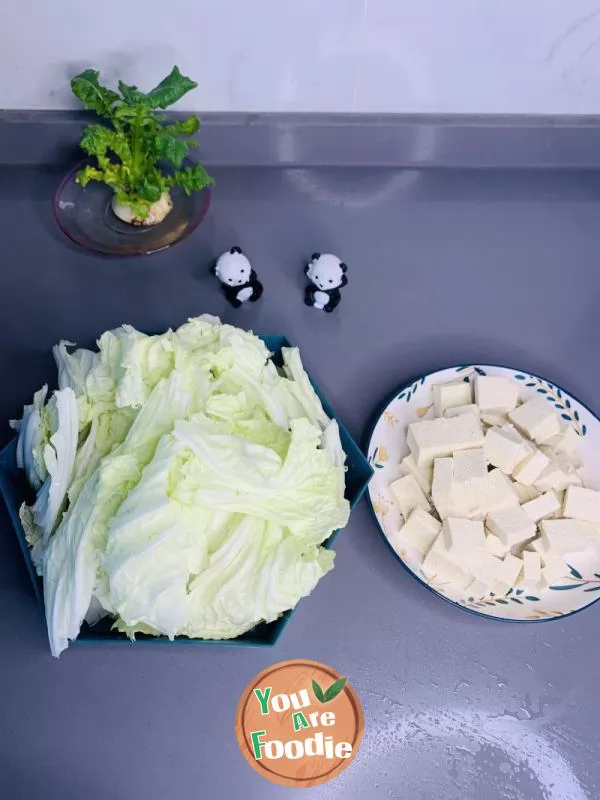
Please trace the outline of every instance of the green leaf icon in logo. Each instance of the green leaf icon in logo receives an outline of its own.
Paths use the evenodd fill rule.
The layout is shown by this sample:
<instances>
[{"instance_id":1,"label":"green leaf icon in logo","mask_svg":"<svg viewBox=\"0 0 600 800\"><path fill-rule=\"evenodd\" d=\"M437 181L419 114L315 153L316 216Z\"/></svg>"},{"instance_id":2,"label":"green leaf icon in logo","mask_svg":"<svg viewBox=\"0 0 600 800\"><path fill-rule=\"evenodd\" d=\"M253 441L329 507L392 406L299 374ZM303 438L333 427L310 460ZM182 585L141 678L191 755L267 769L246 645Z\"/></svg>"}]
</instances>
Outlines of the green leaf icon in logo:
<instances>
[{"instance_id":1,"label":"green leaf icon in logo","mask_svg":"<svg viewBox=\"0 0 600 800\"><path fill-rule=\"evenodd\" d=\"M317 700L322 703L326 703L329 702L339 695L343 689L347 681L347 677L342 677L330 685L324 693L323 690L320 686L317 681L313 679L312 684L313 691Z\"/></svg>"}]
</instances>

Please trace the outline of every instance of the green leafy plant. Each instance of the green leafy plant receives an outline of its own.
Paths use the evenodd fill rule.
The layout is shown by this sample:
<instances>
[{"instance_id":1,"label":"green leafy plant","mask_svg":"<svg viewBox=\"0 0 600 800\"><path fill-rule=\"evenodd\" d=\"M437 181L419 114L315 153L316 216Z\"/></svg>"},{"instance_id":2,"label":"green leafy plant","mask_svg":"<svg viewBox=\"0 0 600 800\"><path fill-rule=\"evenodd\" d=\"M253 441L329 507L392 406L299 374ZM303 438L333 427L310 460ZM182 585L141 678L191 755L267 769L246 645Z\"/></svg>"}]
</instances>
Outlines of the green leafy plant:
<instances>
[{"instance_id":1,"label":"green leafy plant","mask_svg":"<svg viewBox=\"0 0 600 800\"><path fill-rule=\"evenodd\" d=\"M85 129L80 144L85 152L96 159L96 166L87 166L78 173L76 180L84 188L91 180L108 184L114 191L118 202L130 206L137 218L144 220L147 216L151 205L173 186L178 185L189 195L215 183L200 163L182 168L183 162L190 149L197 144L191 137L198 131L200 124L197 116L193 115L182 121L166 124L164 115L157 113L157 109L166 109L198 85L175 67L169 75L147 94L120 81L116 92L101 85L99 71L88 69L71 80L72 91L85 107L109 122L109 126L102 124L91 124ZM163 168L167 161L173 169Z\"/></svg>"},{"instance_id":2,"label":"green leafy plant","mask_svg":"<svg viewBox=\"0 0 600 800\"><path fill-rule=\"evenodd\" d=\"M337 697L343 689L347 681L347 677L342 677L333 683L324 691L316 680L312 679L312 687L316 698L323 704L329 702Z\"/></svg>"}]
</instances>

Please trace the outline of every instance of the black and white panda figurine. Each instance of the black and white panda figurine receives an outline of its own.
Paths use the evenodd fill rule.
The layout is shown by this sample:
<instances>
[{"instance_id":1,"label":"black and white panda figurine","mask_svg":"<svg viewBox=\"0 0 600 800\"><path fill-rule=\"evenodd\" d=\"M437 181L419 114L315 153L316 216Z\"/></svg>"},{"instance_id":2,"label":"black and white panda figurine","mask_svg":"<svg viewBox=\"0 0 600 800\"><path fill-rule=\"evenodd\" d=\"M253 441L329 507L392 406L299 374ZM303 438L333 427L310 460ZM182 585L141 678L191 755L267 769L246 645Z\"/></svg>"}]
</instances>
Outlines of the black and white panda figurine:
<instances>
[{"instance_id":1,"label":"black and white panda figurine","mask_svg":"<svg viewBox=\"0 0 600 800\"><path fill-rule=\"evenodd\" d=\"M348 282L346 274L347 265L336 256L332 254L324 254L314 253L309 263L305 266L304 271L311 282L305 289L305 304L326 312L332 312L340 302L341 298L340 288L346 286Z\"/></svg>"},{"instance_id":2,"label":"black and white panda figurine","mask_svg":"<svg viewBox=\"0 0 600 800\"><path fill-rule=\"evenodd\" d=\"M255 302L260 298L263 292L263 286L260 282L248 259L242 252L240 247L234 246L219 257L211 269L212 274L216 275L220 281L226 298L234 308L238 308L246 301Z\"/></svg>"}]
</instances>

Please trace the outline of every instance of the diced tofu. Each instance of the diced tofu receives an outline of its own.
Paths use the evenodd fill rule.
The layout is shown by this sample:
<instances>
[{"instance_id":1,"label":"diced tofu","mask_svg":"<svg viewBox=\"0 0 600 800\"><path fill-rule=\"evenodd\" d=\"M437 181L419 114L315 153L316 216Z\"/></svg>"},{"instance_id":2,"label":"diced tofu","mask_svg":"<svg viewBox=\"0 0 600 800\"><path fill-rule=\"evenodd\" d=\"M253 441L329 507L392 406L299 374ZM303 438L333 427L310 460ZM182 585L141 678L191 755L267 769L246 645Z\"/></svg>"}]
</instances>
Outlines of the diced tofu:
<instances>
[{"instance_id":1,"label":"diced tofu","mask_svg":"<svg viewBox=\"0 0 600 800\"><path fill-rule=\"evenodd\" d=\"M600 490L600 479L597 473L592 468L587 465L577 469L577 474L585 487L593 489L597 491Z\"/></svg>"},{"instance_id":2,"label":"diced tofu","mask_svg":"<svg viewBox=\"0 0 600 800\"><path fill-rule=\"evenodd\" d=\"M477 375L475 382L475 400L479 408L483 412L508 412L512 410L516 407L518 400L518 388L513 382L506 378L493 376L485 376Z\"/></svg>"},{"instance_id":3,"label":"diced tofu","mask_svg":"<svg viewBox=\"0 0 600 800\"><path fill-rule=\"evenodd\" d=\"M400 470L403 475L412 475L415 479L425 494L429 494L431 491L432 475L432 467L423 470L419 469L412 455L408 454L400 463Z\"/></svg>"},{"instance_id":4,"label":"diced tofu","mask_svg":"<svg viewBox=\"0 0 600 800\"><path fill-rule=\"evenodd\" d=\"M518 482L514 482L513 486L518 496L520 502L524 503L534 499L540 496L541 492L533 486L529 486L522 484Z\"/></svg>"},{"instance_id":5,"label":"diced tofu","mask_svg":"<svg viewBox=\"0 0 600 800\"><path fill-rule=\"evenodd\" d=\"M481 421L486 425L490 426L501 427L507 422L508 418L507 413L503 412L495 411L493 412L481 412L480 417Z\"/></svg>"},{"instance_id":6,"label":"diced tofu","mask_svg":"<svg viewBox=\"0 0 600 800\"><path fill-rule=\"evenodd\" d=\"M567 464L561 463L552 457L549 464L536 480L533 485L542 492L550 490L560 491L565 489L571 485L581 485L581 478L577 472Z\"/></svg>"},{"instance_id":7,"label":"diced tofu","mask_svg":"<svg viewBox=\"0 0 600 800\"><path fill-rule=\"evenodd\" d=\"M509 418L519 430L538 443L560 432L560 426L558 417L554 410L543 397L538 396L528 400L522 405L509 412Z\"/></svg>"},{"instance_id":8,"label":"diced tofu","mask_svg":"<svg viewBox=\"0 0 600 800\"><path fill-rule=\"evenodd\" d=\"M569 486L566 491L563 510L563 515L568 518L573 518L587 522L600 524L600 492L577 486Z\"/></svg>"},{"instance_id":9,"label":"diced tofu","mask_svg":"<svg viewBox=\"0 0 600 800\"><path fill-rule=\"evenodd\" d=\"M511 474L517 465L527 457L528 453L527 445L519 434L505 429L496 427L488 429L485 438L484 449L485 455L489 462L506 474Z\"/></svg>"},{"instance_id":10,"label":"diced tofu","mask_svg":"<svg viewBox=\"0 0 600 800\"><path fill-rule=\"evenodd\" d=\"M564 425L560 424L560 433L553 435L542 443L550 447L554 450L570 455L576 455L581 441L580 435L576 432L574 428L569 425Z\"/></svg>"},{"instance_id":11,"label":"diced tofu","mask_svg":"<svg viewBox=\"0 0 600 800\"><path fill-rule=\"evenodd\" d=\"M486 482L488 474L486 457L482 448L459 451L453 455L453 475L455 482L467 484L478 484L482 481Z\"/></svg>"},{"instance_id":12,"label":"diced tofu","mask_svg":"<svg viewBox=\"0 0 600 800\"><path fill-rule=\"evenodd\" d=\"M475 521L450 517L443 521L442 532L444 544L452 561L461 565L465 571L472 572L478 569L485 560L489 558L489 551L486 544L485 533L483 523Z\"/></svg>"},{"instance_id":13,"label":"diced tofu","mask_svg":"<svg viewBox=\"0 0 600 800\"><path fill-rule=\"evenodd\" d=\"M569 574L569 568L564 559L552 552L546 552L545 557L542 557L543 564L542 573L543 582L547 587L552 585Z\"/></svg>"},{"instance_id":14,"label":"diced tofu","mask_svg":"<svg viewBox=\"0 0 600 800\"><path fill-rule=\"evenodd\" d=\"M594 525L575 519L545 519L540 524L542 545L548 550L560 555L581 552L595 546L600 540L598 530Z\"/></svg>"},{"instance_id":15,"label":"diced tofu","mask_svg":"<svg viewBox=\"0 0 600 800\"><path fill-rule=\"evenodd\" d=\"M549 491L530 501L523 503L521 507L530 520L535 523L543 519L550 517L560 511L561 507L560 501L554 491Z\"/></svg>"},{"instance_id":16,"label":"diced tofu","mask_svg":"<svg viewBox=\"0 0 600 800\"><path fill-rule=\"evenodd\" d=\"M406 546L410 547L424 555L430 550L441 530L441 523L431 515L418 506L412 512L403 526L389 537L389 541L396 552Z\"/></svg>"},{"instance_id":17,"label":"diced tofu","mask_svg":"<svg viewBox=\"0 0 600 800\"><path fill-rule=\"evenodd\" d=\"M568 574L569 570L564 558L556 553L548 549L541 538L529 543L523 552L530 552L537 553L540 557L542 568L548 568L548 574L553 581Z\"/></svg>"},{"instance_id":18,"label":"diced tofu","mask_svg":"<svg viewBox=\"0 0 600 800\"><path fill-rule=\"evenodd\" d=\"M466 587L472 579L467 573L454 563L447 556L442 533L440 533L434 544L424 559L421 569L426 578L431 581L435 580L438 583L450 583L454 582L462 585Z\"/></svg>"},{"instance_id":19,"label":"diced tofu","mask_svg":"<svg viewBox=\"0 0 600 800\"><path fill-rule=\"evenodd\" d=\"M504 595L517 581L521 572L523 563L521 559L508 553L503 560L494 557L483 566L478 574L479 579L489 584L492 591L498 595Z\"/></svg>"},{"instance_id":20,"label":"diced tofu","mask_svg":"<svg viewBox=\"0 0 600 800\"><path fill-rule=\"evenodd\" d=\"M430 504L426 496L414 477L411 475L400 477L389 486L401 514L406 520L414 509L419 507L427 512L430 508Z\"/></svg>"},{"instance_id":21,"label":"diced tofu","mask_svg":"<svg viewBox=\"0 0 600 800\"><path fill-rule=\"evenodd\" d=\"M494 534L488 533L486 536L486 544L490 553L499 558L503 558L508 553L510 548L506 545Z\"/></svg>"},{"instance_id":22,"label":"diced tofu","mask_svg":"<svg viewBox=\"0 0 600 800\"><path fill-rule=\"evenodd\" d=\"M477 510L480 515L484 517L489 513L513 507L519 506L519 500L511 482L499 469L494 469L488 473L487 483L486 488L477 494Z\"/></svg>"},{"instance_id":23,"label":"diced tofu","mask_svg":"<svg viewBox=\"0 0 600 800\"><path fill-rule=\"evenodd\" d=\"M460 517L469 515L469 498L467 488L457 484L454 478L452 458L435 459L433 472L432 493L432 499L437 511L441 518L452 516Z\"/></svg>"},{"instance_id":24,"label":"diced tofu","mask_svg":"<svg viewBox=\"0 0 600 800\"><path fill-rule=\"evenodd\" d=\"M441 417L448 408L466 405L472 403L472 392L470 382L461 380L433 386L433 390L434 410L437 417Z\"/></svg>"},{"instance_id":25,"label":"diced tofu","mask_svg":"<svg viewBox=\"0 0 600 800\"><path fill-rule=\"evenodd\" d=\"M488 595L490 591L490 588L488 584L481 580L476 578L471 584L467 587L466 592L467 597L472 598L476 600L480 599Z\"/></svg>"},{"instance_id":26,"label":"diced tofu","mask_svg":"<svg viewBox=\"0 0 600 800\"><path fill-rule=\"evenodd\" d=\"M564 558L553 551L548 549L542 539L538 539L528 545L527 549L524 553L528 551L536 553L540 556L542 568L542 586L550 586L569 574L570 570Z\"/></svg>"},{"instance_id":27,"label":"diced tofu","mask_svg":"<svg viewBox=\"0 0 600 800\"><path fill-rule=\"evenodd\" d=\"M499 575L495 576L500 580L508 584L509 588L515 585L519 577L523 567L523 563L522 559L511 554L507 554L502 562L502 567Z\"/></svg>"},{"instance_id":28,"label":"diced tofu","mask_svg":"<svg viewBox=\"0 0 600 800\"><path fill-rule=\"evenodd\" d=\"M549 457L537 449L532 452L521 462L516 466L512 473L515 480L524 485L533 485L550 463Z\"/></svg>"},{"instance_id":29,"label":"diced tofu","mask_svg":"<svg viewBox=\"0 0 600 800\"><path fill-rule=\"evenodd\" d=\"M490 532L497 536L504 545L509 548L519 545L534 538L536 534L536 526L522 509L519 505L517 507L499 511L493 512L488 515L486 519L486 525Z\"/></svg>"},{"instance_id":30,"label":"diced tofu","mask_svg":"<svg viewBox=\"0 0 600 800\"><path fill-rule=\"evenodd\" d=\"M536 588L542 579L541 569L541 558L538 553L524 550L522 554L523 568L521 579L521 583L531 588Z\"/></svg>"},{"instance_id":31,"label":"diced tofu","mask_svg":"<svg viewBox=\"0 0 600 800\"><path fill-rule=\"evenodd\" d=\"M467 405L455 406L447 408L444 412L444 417L452 417L467 413L472 413L478 420L480 417L480 412L478 406L474 404L465 404Z\"/></svg>"},{"instance_id":32,"label":"diced tofu","mask_svg":"<svg viewBox=\"0 0 600 800\"><path fill-rule=\"evenodd\" d=\"M570 473L576 472L577 469L581 467L583 463L581 458L577 453L571 454L555 450L547 445L543 445L539 448L565 472Z\"/></svg>"},{"instance_id":33,"label":"diced tofu","mask_svg":"<svg viewBox=\"0 0 600 800\"><path fill-rule=\"evenodd\" d=\"M431 464L437 458L448 457L457 451L482 447L484 440L484 435L479 421L471 414L464 414L454 417L419 421L408 425L407 443L420 469Z\"/></svg>"}]
</instances>

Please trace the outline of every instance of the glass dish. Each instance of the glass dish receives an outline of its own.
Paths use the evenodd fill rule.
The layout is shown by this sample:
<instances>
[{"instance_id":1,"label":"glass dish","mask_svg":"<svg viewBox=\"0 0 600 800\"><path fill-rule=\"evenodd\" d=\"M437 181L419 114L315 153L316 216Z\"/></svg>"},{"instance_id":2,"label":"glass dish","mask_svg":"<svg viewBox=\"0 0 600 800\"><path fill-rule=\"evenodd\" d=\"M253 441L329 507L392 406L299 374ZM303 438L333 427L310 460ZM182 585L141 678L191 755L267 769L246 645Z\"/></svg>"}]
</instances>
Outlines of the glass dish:
<instances>
[{"instance_id":1,"label":"glass dish","mask_svg":"<svg viewBox=\"0 0 600 800\"><path fill-rule=\"evenodd\" d=\"M78 172L92 161L84 161L67 173L57 190L54 200L54 211L58 225L70 239L86 249L107 255L122 256L148 255L165 249L181 241L191 234L204 219L209 209L211 196L210 187L189 196L179 187L172 187L171 192L173 208L163 221L153 226L136 226L124 222L115 215L111 206L113 191L108 185L93 181L84 189L76 183L75 178ZM186 160L185 165L189 166L194 163Z\"/></svg>"}]
</instances>

